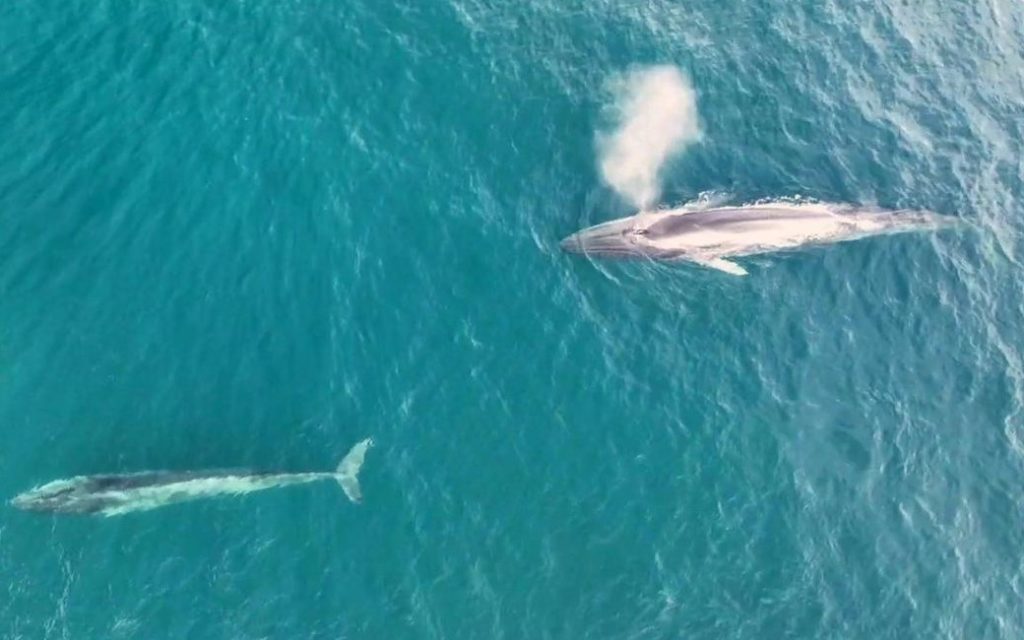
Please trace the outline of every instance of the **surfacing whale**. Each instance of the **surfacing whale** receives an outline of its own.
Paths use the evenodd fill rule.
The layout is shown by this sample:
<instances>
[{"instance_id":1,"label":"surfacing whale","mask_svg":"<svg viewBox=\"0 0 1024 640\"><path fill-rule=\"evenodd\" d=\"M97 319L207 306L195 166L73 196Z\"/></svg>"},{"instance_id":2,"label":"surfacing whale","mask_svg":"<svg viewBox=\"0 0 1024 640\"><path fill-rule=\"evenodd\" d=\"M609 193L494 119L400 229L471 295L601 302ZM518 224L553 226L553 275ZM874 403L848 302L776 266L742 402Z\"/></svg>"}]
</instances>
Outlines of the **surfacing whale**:
<instances>
[{"instance_id":1,"label":"surfacing whale","mask_svg":"<svg viewBox=\"0 0 1024 640\"><path fill-rule=\"evenodd\" d=\"M733 258L823 244L828 244L893 233L936 230L957 225L957 219L927 211L905 210L884 210L829 203L767 202L741 206L721 206L699 209L690 207L641 213L587 228L564 239L560 245L566 251L604 258L645 257L658 260L686 261L739 276L748 274Z\"/></svg>"},{"instance_id":2,"label":"surfacing whale","mask_svg":"<svg viewBox=\"0 0 1024 640\"><path fill-rule=\"evenodd\" d=\"M337 481L348 498L358 504L362 498L358 475L367 451L373 444L372 439L365 439L354 446L342 460L335 472L289 473L274 473L221 470L180 472L166 471L150 471L137 473L81 476L51 482L23 493L11 500L12 506L31 511L112 516L153 509L172 504L204 498L245 494L273 488L307 483L328 479Z\"/></svg>"}]
</instances>

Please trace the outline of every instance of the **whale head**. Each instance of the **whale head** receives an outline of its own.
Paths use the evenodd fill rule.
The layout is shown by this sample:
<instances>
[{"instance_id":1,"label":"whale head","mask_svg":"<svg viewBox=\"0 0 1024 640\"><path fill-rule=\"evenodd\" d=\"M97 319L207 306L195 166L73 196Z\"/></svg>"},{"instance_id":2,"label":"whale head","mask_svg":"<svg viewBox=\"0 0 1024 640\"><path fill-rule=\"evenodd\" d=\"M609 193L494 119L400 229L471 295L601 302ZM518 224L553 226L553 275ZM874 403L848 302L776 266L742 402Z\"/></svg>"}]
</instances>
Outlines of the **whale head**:
<instances>
[{"instance_id":1,"label":"whale head","mask_svg":"<svg viewBox=\"0 0 1024 640\"><path fill-rule=\"evenodd\" d=\"M646 227L641 223L640 216L630 216L586 228L563 239L559 245L565 252L590 255L601 258L616 258L639 257L647 254L642 242Z\"/></svg>"},{"instance_id":2,"label":"whale head","mask_svg":"<svg viewBox=\"0 0 1024 640\"><path fill-rule=\"evenodd\" d=\"M685 247L665 246L659 239L679 231L673 227L679 220L683 220L685 211L661 210L657 211L641 211L634 215L599 224L582 230L563 239L559 246L566 252L586 255L598 258L637 258L670 259L678 258L687 252Z\"/></svg>"},{"instance_id":3,"label":"whale head","mask_svg":"<svg viewBox=\"0 0 1024 640\"><path fill-rule=\"evenodd\" d=\"M80 496L81 482L77 479L55 481L25 492L17 496L10 501L11 506L19 509L33 511L59 511L66 505Z\"/></svg>"}]
</instances>

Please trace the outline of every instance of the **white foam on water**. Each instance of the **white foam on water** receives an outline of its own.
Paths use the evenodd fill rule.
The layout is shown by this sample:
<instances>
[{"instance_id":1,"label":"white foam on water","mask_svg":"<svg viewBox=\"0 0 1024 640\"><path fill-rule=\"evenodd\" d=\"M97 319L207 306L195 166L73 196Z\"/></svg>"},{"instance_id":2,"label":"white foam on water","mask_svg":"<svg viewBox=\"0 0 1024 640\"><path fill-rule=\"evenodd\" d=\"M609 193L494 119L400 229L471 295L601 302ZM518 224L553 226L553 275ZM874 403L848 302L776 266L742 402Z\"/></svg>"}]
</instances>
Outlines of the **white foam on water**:
<instances>
[{"instance_id":1,"label":"white foam on water","mask_svg":"<svg viewBox=\"0 0 1024 640\"><path fill-rule=\"evenodd\" d=\"M601 172L606 183L624 198L641 210L646 210L655 204L661 192L660 173L667 160L683 151L701 137L696 94L688 77L678 68L669 64L636 69L615 79L613 85L616 101L617 127L610 133L598 135Z\"/></svg>"}]
</instances>

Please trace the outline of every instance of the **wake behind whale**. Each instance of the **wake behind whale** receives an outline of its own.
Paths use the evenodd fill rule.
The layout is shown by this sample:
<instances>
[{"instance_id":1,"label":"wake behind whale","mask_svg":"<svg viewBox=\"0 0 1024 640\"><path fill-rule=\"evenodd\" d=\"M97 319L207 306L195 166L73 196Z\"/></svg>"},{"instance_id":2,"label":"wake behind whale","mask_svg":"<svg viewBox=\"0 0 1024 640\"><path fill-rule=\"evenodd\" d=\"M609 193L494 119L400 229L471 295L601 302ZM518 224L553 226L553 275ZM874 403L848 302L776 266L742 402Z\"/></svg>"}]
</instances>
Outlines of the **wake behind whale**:
<instances>
[{"instance_id":1,"label":"wake behind whale","mask_svg":"<svg viewBox=\"0 0 1024 640\"><path fill-rule=\"evenodd\" d=\"M205 498L244 494L280 487L307 483L328 479L335 480L350 500L358 504L362 497L358 476L368 450L373 444L372 439L365 439L354 446L342 460L334 472L280 473L214 470L181 472L165 471L151 471L135 473L80 476L48 483L18 495L11 502L12 506L28 511L112 516L153 509L177 503Z\"/></svg>"}]
</instances>

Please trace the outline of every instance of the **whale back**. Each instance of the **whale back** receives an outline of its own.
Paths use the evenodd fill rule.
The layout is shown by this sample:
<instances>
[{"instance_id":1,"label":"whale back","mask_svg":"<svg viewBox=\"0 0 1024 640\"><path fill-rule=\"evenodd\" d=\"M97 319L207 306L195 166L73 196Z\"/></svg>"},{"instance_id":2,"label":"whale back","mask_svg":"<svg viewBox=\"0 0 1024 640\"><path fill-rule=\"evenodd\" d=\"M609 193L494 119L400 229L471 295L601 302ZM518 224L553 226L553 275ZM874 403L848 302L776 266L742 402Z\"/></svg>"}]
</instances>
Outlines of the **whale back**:
<instances>
[{"instance_id":1,"label":"whale back","mask_svg":"<svg viewBox=\"0 0 1024 640\"><path fill-rule=\"evenodd\" d=\"M795 207L733 207L708 209L690 212L668 213L645 228L641 234L651 239L666 238L691 233L701 230L738 230L742 228L768 222L777 224L806 222L815 219L834 218L835 214L815 208Z\"/></svg>"}]
</instances>

